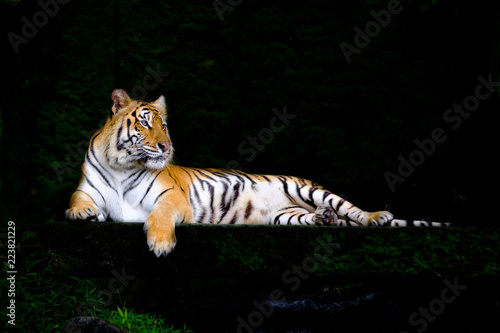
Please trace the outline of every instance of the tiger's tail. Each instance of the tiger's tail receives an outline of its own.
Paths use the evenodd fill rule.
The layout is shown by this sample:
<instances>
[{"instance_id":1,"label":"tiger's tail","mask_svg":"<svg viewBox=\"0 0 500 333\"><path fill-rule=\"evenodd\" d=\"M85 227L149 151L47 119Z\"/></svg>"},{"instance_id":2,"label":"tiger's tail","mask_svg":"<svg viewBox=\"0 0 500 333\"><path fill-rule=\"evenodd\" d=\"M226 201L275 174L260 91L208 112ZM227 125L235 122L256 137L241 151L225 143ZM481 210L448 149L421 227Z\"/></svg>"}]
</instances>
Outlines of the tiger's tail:
<instances>
[{"instance_id":1,"label":"tiger's tail","mask_svg":"<svg viewBox=\"0 0 500 333\"><path fill-rule=\"evenodd\" d=\"M454 223L446 222L436 222L417 220L411 220L393 219L386 224L387 226L398 227L452 227Z\"/></svg>"},{"instance_id":2,"label":"tiger's tail","mask_svg":"<svg viewBox=\"0 0 500 333\"><path fill-rule=\"evenodd\" d=\"M454 227L453 223L447 222L435 222L419 220L411 220L395 219L389 220L391 221L381 223L377 222L371 222L371 226L394 227ZM338 216L335 225L342 226L353 226L351 227L363 226L361 223L353 221L344 217Z\"/></svg>"}]
</instances>

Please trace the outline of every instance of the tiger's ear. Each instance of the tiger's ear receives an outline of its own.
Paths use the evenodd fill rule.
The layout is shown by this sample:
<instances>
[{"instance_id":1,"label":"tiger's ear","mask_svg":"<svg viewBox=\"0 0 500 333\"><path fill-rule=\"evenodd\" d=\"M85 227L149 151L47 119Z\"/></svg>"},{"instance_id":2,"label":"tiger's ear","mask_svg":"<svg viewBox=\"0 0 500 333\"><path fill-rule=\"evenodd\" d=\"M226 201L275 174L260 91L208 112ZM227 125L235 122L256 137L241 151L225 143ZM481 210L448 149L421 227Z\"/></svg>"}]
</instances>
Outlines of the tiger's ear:
<instances>
[{"instance_id":1,"label":"tiger's ear","mask_svg":"<svg viewBox=\"0 0 500 333\"><path fill-rule=\"evenodd\" d=\"M164 117L166 117L167 109L167 107L165 99L163 95L161 95L158 99L151 103L150 103L154 108L158 110L160 114Z\"/></svg>"},{"instance_id":2,"label":"tiger's ear","mask_svg":"<svg viewBox=\"0 0 500 333\"><path fill-rule=\"evenodd\" d=\"M119 110L124 107L125 107L130 104L131 100L131 99L125 91L126 90L120 89L115 89L112 93L111 98L113 102L112 111L113 115L116 115Z\"/></svg>"}]
</instances>

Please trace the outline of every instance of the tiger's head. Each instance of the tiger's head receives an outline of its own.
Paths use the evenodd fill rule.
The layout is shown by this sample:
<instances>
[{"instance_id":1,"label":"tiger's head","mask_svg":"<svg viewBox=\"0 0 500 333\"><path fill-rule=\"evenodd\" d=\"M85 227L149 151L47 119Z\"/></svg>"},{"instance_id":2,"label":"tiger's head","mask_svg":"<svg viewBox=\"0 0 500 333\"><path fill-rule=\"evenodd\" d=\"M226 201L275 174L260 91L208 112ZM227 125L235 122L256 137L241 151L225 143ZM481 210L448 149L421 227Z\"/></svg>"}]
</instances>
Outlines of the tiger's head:
<instances>
[{"instance_id":1,"label":"tiger's head","mask_svg":"<svg viewBox=\"0 0 500 333\"><path fill-rule=\"evenodd\" d=\"M131 99L123 89L117 89L112 92L111 98L113 102L110 117L104 127L102 132L104 136L106 145L105 154L110 165L116 169L127 169L144 168L155 170L164 168L171 162L173 155L173 147L168 133L166 121L166 106L165 99L162 95L154 102L148 103Z\"/></svg>"}]
</instances>

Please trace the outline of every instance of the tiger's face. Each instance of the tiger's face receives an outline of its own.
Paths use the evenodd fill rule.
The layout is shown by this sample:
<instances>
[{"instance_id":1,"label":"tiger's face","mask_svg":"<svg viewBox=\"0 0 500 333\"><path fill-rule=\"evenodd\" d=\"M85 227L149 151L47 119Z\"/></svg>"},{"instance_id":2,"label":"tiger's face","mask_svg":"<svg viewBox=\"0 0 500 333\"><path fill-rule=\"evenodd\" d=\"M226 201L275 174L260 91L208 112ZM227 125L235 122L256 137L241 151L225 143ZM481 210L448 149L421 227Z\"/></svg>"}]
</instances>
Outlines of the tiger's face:
<instances>
[{"instance_id":1,"label":"tiger's face","mask_svg":"<svg viewBox=\"0 0 500 333\"><path fill-rule=\"evenodd\" d=\"M111 127L107 137L109 142L106 154L110 165L116 169L127 169L144 168L155 170L164 168L171 162L173 155L173 147L168 132L166 120L166 106L164 97L162 96L152 103L147 103L139 101L131 100L124 90L118 89L112 92L113 105L112 110L112 114L108 122Z\"/></svg>"}]
</instances>

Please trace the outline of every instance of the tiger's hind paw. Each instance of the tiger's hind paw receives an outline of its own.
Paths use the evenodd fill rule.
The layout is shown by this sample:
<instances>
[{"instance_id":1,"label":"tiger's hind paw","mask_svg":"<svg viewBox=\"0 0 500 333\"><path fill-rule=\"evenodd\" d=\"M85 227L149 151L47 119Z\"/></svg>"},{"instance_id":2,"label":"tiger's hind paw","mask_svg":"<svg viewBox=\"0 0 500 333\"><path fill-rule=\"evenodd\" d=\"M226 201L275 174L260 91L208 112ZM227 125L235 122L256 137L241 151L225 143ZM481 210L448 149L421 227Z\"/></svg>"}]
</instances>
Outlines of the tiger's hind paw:
<instances>
[{"instance_id":1,"label":"tiger's hind paw","mask_svg":"<svg viewBox=\"0 0 500 333\"><path fill-rule=\"evenodd\" d=\"M393 220L393 214L387 211L376 211L378 212L373 212L369 213L367 221L367 224L373 226L381 226L388 225L391 223L389 222Z\"/></svg>"},{"instance_id":2,"label":"tiger's hind paw","mask_svg":"<svg viewBox=\"0 0 500 333\"><path fill-rule=\"evenodd\" d=\"M328 206L318 206L314 214L313 220L316 225L324 225L337 226L338 224L338 219L337 215L332 207Z\"/></svg>"}]
</instances>

